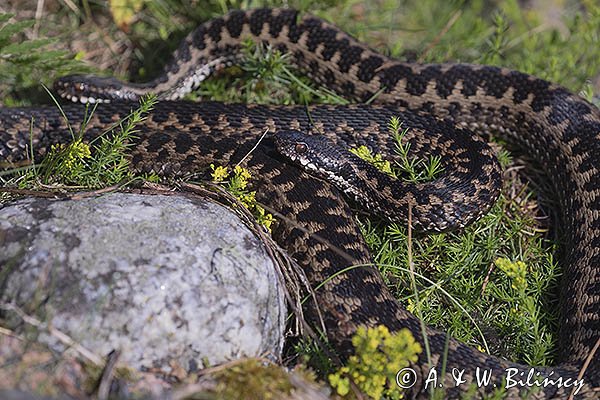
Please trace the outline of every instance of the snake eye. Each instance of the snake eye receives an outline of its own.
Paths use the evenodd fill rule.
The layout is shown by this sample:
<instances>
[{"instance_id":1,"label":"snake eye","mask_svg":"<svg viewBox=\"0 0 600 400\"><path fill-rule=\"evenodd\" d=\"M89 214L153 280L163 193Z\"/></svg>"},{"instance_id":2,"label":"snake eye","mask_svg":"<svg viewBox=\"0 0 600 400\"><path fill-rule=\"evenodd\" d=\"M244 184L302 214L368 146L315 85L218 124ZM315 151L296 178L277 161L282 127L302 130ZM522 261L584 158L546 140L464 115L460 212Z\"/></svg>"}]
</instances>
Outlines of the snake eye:
<instances>
[{"instance_id":1,"label":"snake eye","mask_svg":"<svg viewBox=\"0 0 600 400\"><path fill-rule=\"evenodd\" d=\"M295 145L295 152L298 154L303 154L307 152L308 150L308 148L306 144L300 142Z\"/></svg>"}]
</instances>

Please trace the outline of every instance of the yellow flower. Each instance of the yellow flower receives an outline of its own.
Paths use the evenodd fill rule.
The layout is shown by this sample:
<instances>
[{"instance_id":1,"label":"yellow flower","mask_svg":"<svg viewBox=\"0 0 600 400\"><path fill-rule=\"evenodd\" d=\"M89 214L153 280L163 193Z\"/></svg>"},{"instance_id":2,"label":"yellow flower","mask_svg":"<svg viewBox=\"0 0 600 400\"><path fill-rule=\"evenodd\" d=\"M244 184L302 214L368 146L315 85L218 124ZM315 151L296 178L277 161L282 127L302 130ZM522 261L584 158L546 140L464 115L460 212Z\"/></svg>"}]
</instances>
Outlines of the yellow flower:
<instances>
[{"instance_id":1,"label":"yellow flower","mask_svg":"<svg viewBox=\"0 0 600 400\"><path fill-rule=\"evenodd\" d=\"M511 286L514 290L524 291L527 287L526 277L527 267L525 263L521 261L513 262L505 258L499 258L494 261L495 265L507 275L512 281Z\"/></svg>"},{"instance_id":2,"label":"yellow flower","mask_svg":"<svg viewBox=\"0 0 600 400\"><path fill-rule=\"evenodd\" d=\"M211 175L213 182L217 182L216 183L225 181L229 176L229 173L227 167L219 166L215 168L214 164L209 165L213 171Z\"/></svg>"},{"instance_id":3,"label":"yellow flower","mask_svg":"<svg viewBox=\"0 0 600 400\"><path fill-rule=\"evenodd\" d=\"M68 144L56 144L51 146L51 152L55 158L59 162L62 167L68 170L72 170L81 165L80 161L91 156L89 144L83 143L80 139Z\"/></svg>"},{"instance_id":4,"label":"yellow flower","mask_svg":"<svg viewBox=\"0 0 600 400\"><path fill-rule=\"evenodd\" d=\"M89 158L91 156L91 152L88 144L84 143L80 141L77 141L73 143L73 149L72 151L74 156L81 159L85 158Z\"/></svg>"},{"instance_id":5,"label":"yellow flower","mask_svg":"<svg viewBox=\"0 0 600 400\"><path fill-rule=\"evenodd\" d=\"M259 206L255 198L256 192L252 191L247 191L246 188L251 178L250 172L246 169L237 165L233 168L233 175L231 176L227 168L221 166L215 167L215 165L211 164L213 182L220 183L248 209L252 212L258 223L263 225L270 231L274 219L272 215L265 212L264 208Z\"/></svg>"},{"instance_id":6,"label":"yellow flower","mask_svg":"<svg viewBox=\"0 0 600 400\"><path fill-rule=\"evenodd\" d=\"M355 354L350 357L346 366L342 367L334 374L329 375L329 382L339 395L343 396L348 393L348 377L365 393L375 400L384 397L396 400L403 397L402 393L395 383L395 376L399 370L418 360L418 354L423 350L409 330L403 329L392 334L386 326L379 326L374 328L359 327L351 340L355 349Z\"/></svg>"},{"instance_id":7,"label":"yellow flower","mask_svg":"<svg viewBox=\"0 0 600 400\"><path fill-rule=\"evenodd\" d=\"M246 169L238 165L237 164L234 168L234 174L247 181L248 180L252 177L251 176L250 172Z\"/></svg>"},{"instance_id":8,"label":"yellow flower","mask_svg":"<svg viewBox=\"0 0 600 400\"><path fill-rule=\"evenodd\" d=\"M367 146L362 145L357 148L351 148L349 151L356 155L367 162L371 164L381 171L393 177L395 177L391 167L391 162L384 160L381 154L373 154L371 150Z\"/></svg>"}]
</instances>

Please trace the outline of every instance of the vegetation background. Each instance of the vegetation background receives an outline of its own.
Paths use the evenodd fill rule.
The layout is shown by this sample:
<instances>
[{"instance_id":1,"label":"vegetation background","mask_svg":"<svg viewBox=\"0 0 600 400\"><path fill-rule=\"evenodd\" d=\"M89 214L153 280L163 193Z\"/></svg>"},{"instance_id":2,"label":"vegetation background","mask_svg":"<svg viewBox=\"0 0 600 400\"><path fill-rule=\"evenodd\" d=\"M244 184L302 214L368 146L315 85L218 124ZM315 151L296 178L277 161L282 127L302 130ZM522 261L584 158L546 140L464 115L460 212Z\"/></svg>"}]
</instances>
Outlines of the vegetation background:
<instances>
[{"instance_id":1,"label":"vegetation background","mask_svg":"<svg viewBox=\"0 0 600 400\"><path fill-rule=\"evenodd\" d=\"M498 65L524 71L561 84L598 104L595 95L600 89L600 6L594 0L502 0L376 0L277 1L125 0L100 1L84 0L1 0L0 9L0 85L0 102L6 106L51 103L41 84L50 87L55 78L70 73L98 73L135 81L146 81L157 75L181 40L195 26L230 9L266 6L289 6L321 16L381 52L406 61L423 62L463 62ZM536 169L522 170L528 161L526 155L505 151L499 142L499 156L504 167L506 182L502 198L484 219L463 232L422 237L411 244L418 276L419 297L411 291L407 263L408 243L403 225L383 225L361 217L362 227L390 287L407 306L430 323L483 350L510 359L539 364L551 363L554 357L556 321L556 289L561 273L551 252L560 240L549 230L552 205ZM246 63L209 80L190 99L273 103L342 102L346 101L310 83L286 64L285 57L259 49L251 49ZM325 382L327 374L336 368L312 342L300 340L288 354L290 363L309 364Z\"/></svg>"}]
</instances>

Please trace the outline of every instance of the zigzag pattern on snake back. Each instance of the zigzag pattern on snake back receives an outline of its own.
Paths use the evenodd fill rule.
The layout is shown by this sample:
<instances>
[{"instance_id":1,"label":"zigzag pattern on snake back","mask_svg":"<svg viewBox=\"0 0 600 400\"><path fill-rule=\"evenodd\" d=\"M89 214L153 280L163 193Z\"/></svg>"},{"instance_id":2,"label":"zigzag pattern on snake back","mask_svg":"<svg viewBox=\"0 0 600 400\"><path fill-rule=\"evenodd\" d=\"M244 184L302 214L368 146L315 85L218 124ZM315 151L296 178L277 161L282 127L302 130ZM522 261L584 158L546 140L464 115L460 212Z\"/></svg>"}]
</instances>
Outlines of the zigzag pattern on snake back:
<instances>
[{"instance_id":1,"label":"zigzag pattern on snake back","mask_svg":"<svg viewBox=\"0 0 600 400\"><path fill-rule=\"evenodd\" d=\"M350 98L363 102L381 91L376 100L382 106L317 106L306 108L229 105L215 103L160 102L141 128L131 156L133 166L140 171L152 170L165 174L180 174L207 168L208 164L234 162L246 154L266 127L273 131L288 129L324 134L339 145L365 144L386 155L390 142L385 128L391 116L399 115L411 129L409 137L414 150L440 152L456 170L449 172L451 181L473 175L463 170L467 158L475 156L469 167L480 165L484 172L466 192L478 206L479 196L495 198L496 167L486 164L492 152L465 128L500 135L530 153L546 170L559 203L562 232L569 241L563 247L564 272L561 292L562 320L560 335L561 366L535 369L551 379L575 379L583 362L600 336L600 178L597 166L600 158L600 113L595 107L561 87L522 73L493 67L458 64L424 65L406 64L381 56L321 19L286 9L262 10L237 11L205 23L187 37L162 77L145 85L129 85L110 79L81 80L74 76L57 83L58 90L75 100L115 92L130 100L147 91L155 91L164 99L177 99L205 78L211 71L239 60L243 39L266 42L292 55L294 62L312 78ZM375 268L356 268L344 274L335 274L350 264L370 263L371 257L347 206L333 187L293 167L283 165L266 142L245 161L259 179L259 200L312 232L313 236L282 220L273 236L304 267L311 282L316 285L333 276L317 293L330 340L344 354L350 349L349 339L358 326L384 324L394 331L407 326L420 341L419 322L392 297ZM36 118L32 137L36 154L40 156L53 144L71 138L60 115L53 108L0 109L0 160L15 162L27 158L31 117ZM452 386L451 369L465 370L467 382L475 382L476 367L501 371L512 366L527 374L529 367L510 363L449 340L445 387L450 398L458 397L469 385ZM132 104L115 103L99 106L85 138L94 138L105 127L127 113ZM595 356L586 372L580 396L598 398L594 388L600 386L600 360ZM434 365L441 368L447 336L443 333L427 329ZM428 397L421 389L429 369L424 353L415 367L420 382L408 393L415 397ZM551 384L536 394L536 398L566 398L571 389ZM84 108L74 105L64 108L70 121L82 122ZM345 256L315 238L321 237L345 252ZM519 388L507 389L509 398L518 398ZM477 389L480 394L495 390L490 384ZM455 200L468 183L448 197ZM495 373L496 385L502 386L502 374ZM94 85L99 91L87 92Z\"/></svg>"}]
</instances>

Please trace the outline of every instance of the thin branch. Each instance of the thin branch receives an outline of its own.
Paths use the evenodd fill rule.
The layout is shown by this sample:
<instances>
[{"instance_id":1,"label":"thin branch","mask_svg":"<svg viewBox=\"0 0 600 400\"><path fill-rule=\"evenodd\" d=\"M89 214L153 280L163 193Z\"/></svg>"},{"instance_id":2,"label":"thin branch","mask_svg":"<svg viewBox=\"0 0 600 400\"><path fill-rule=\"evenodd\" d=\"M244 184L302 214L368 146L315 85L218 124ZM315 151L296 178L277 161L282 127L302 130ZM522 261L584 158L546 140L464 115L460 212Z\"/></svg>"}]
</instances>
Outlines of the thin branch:
<instances>
[{"instance_id":1,"label":"thin branch","mask_svg":"<svg viewBox=\"0 0 600 400\"><path fill-rule=\"evenodd\" d=\"M236 167L240 165L258 146L262 141L268 132L270 130L267 128L264 133L263 133L249 152L235 165Z\"/></svg>"},{"instance_id":2,"label":"thin branch","mask_svg":"<svg viewBox=\"0 0 600 400\"><path fill-rule=\"evenodd\" d=\"M114 375L114 370L120 356L121 352L117 350L113 350L108 356L108 359L104 368L100 379L100 383L98 389L97 396L98 400L106 400L109 398L110 390L112 383Z\"/></svg>"},{"instance_id":3,"label":"thin branch","mask_svg":"<svg viewBox=\"0 0 600 400\"><path fill-rule=\"evenodd\" d=\"M35 15L35 23L33 29L33 34L34 38L38 38L40 24L43 15L43 11L45 0L38 0L37 3Z\"/></svg>"},{"instance_id":4,"label":"thin branch","mask_svg":"<svg viewBox=\"0 0 600 400\"><path fill-rule=\"evenodd\" d=\"M423 63L427 54L435 47L451 28L458 20L462 13L462 10L458 9L452 16L448 21L444 27L426 48L419 57L417 61L419 63Z\"/></svg>"},{"instance_id":5,"label":"thin branch","mask_svg":"<svg viewBox=\"0 0 600 400\"><path fill-rule=\"evenodd\" d=\"M600 337L596 342L590 353L587 357L578 375L577 380L582 380L583 376L584 375L600 345ZM570 394L568 398L568 400L573 400L575 395L575 390L577 389L577 385L573 385L573 387Z\"/></svg>"}]
</instances>

